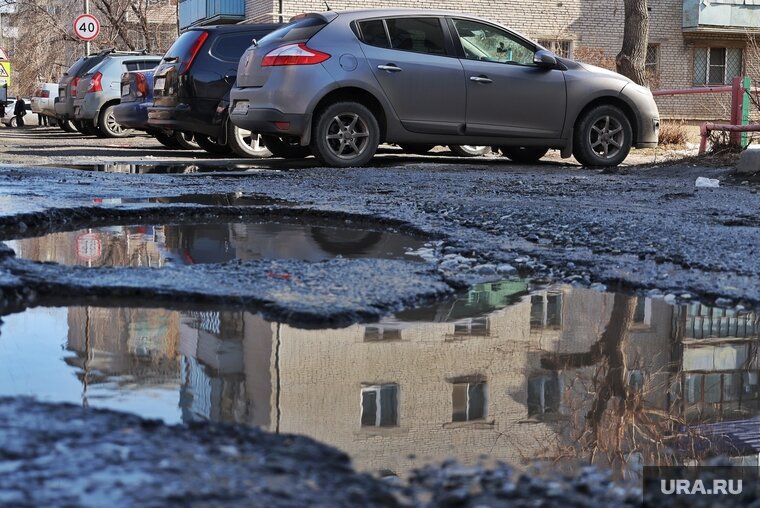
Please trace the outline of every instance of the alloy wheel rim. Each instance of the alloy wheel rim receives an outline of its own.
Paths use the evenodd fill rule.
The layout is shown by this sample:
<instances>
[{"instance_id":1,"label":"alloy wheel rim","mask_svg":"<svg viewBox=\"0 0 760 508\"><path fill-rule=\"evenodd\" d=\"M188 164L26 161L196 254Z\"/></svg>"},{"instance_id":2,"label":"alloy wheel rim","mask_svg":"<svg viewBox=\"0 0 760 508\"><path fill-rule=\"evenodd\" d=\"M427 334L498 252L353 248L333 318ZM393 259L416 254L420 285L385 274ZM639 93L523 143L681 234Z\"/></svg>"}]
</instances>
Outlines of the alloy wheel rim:
<instances>
[{"instance_id":1,"label":"alloy wheel rim","mask_svg":"<svg viewBox=\"0 0 760 508\"><path fill-rule=\"evenodd\" d=\"M479 153L485 149L487 147L484 145L460 145L460 147L466 151L475 154Z\"/></svg>"},{"instance_id":2,"label":"alloy wheel rim","mask_svg":"<svg viewBox=\"0 0 760 508\"><path fill-rule=\"evenodd\" d=\"M260 134L253 135L253 133L249 130L236 127L235 132L240 144L250 148L251 152L256 154L260 153L266 149L261 138Z\"/></svg>"},{"instance_id":3,"label":"alloy wheel rim","mask_svg":"<svg viewBox=\"0 0 760 508\"><path fill-rule=\"evenodd\" d=\"M118 134L123 134L124 130L121 125L117 123L114 116L110 111L106 118L106 126L109 131Z\"/></svg>"},{"instance_id":4,"label":"alloy wheel rim","mask_svg":"<svg viewBox=\"0 0 760 508\"><path fill-rule=\"evenodd\" d=\"M363 154L369 145L369 129L365 121L357 113L345 113L337 115L330 121L325 138L328 146L333 155L341 159L348 160L356 158Z\"/></svg>"},{"instance_id":5,"label":"alloy wheel rim","mask_svg":"<svg viewBox=\"0 0 760 508\"><path fill-rule=\"evenodd\" d=\"M604 159L612 159L619 155L623 147L624 139L625 135L622 124L615 118L609 115L606 115L599 118L593 123L589 132L589 143L592 150L597 157Z\"/></svg>"}]
</instances>

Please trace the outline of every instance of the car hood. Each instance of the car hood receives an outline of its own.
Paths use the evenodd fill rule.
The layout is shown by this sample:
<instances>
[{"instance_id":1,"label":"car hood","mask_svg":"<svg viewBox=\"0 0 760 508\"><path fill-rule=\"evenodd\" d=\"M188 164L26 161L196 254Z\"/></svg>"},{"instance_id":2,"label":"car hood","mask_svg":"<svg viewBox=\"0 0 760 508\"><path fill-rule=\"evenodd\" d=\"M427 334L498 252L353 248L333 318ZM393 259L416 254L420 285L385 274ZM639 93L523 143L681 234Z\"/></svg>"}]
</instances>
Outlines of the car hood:
<instances>
[{"instance_id":1,"label":"car hood","mask_svg":"<svg viewBox=\"0 0 760 508\"><path fill-rule=\"evenodd\" d=\"M586 63L580 62L576 62L580 67L586 71L605 77L609 78L613 78L619 80L623 85L628 84L634 82L632 80L616 72L603 68Z\"/></svg>"}]
</instances>

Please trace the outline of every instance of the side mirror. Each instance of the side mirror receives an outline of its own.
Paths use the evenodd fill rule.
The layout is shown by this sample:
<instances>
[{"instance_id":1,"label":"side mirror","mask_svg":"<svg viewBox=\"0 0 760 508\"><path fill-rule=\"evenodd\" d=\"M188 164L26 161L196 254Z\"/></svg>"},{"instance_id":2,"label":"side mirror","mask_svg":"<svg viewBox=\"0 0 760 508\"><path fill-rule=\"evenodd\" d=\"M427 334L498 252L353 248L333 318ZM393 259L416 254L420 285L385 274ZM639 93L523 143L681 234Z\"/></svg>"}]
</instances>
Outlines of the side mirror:
<instances>
[{"instance_id":1,"label":"side mirror","mask_svg":"<svg viewBox=\"0 0 760 508\"><path fill-rule=\"evenodd\" d=\"M534 56L533 63L542 68L554 68L557 66L557 62L556 58L550 51L544 50L537 50Z\"/></svg>"}]
</instances>

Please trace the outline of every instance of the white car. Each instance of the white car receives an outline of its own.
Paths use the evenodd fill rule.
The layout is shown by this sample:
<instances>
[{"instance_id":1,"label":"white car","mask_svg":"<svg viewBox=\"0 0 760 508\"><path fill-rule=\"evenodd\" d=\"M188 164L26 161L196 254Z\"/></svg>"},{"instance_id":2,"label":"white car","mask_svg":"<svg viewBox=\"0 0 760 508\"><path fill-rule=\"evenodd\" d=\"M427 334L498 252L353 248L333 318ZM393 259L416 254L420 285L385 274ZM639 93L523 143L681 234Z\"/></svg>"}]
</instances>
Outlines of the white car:
<instances>
[{"instance_id":1,"label":"white car","mask_svg":"<svg viewBox=\"0 0 760 508\"><path fill-rule=\"evenodd\" d=\"M15 98L8 98L6 102L5 110L5 114L0 121L5 125L11 127L17 127L16 119L14 115L15 102L16 102ZM22 98L25 102L27 111L31 110L30 109L30 100Z\"/></svg>"},{"instance_id":2,"label":"white car","mask_svg":"<svg viewBox=\"0 0 760 508\"><path fill-rule=\"evenodd\" d=\"M31 106L32 112L52 117L56 116L54 105L55 98L58 96L58 83L43 83L34 93L34 95L31 99Z\"/></svg>"}]
</instances>

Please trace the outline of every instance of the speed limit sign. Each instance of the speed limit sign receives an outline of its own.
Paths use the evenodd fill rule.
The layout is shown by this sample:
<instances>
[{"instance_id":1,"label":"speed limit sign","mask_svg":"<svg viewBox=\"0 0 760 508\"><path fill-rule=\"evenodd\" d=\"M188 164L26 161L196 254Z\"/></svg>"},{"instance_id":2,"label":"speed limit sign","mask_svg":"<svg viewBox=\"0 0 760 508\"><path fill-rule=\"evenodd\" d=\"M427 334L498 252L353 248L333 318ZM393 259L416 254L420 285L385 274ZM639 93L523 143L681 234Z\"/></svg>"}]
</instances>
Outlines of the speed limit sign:
<instances>
[{"instance_id":1,"label":"speed limit sign","mask_svg":"<svg viewBox=\"0 0 760 508\"><path fill-rule=\"evenodd\" d=\"M79 16L78 16L74 22L74 32L81 40L90 41L94 39L98 36L100 29L100 23L92 14L84 14Z\"/></svg>"}]
</instances>

